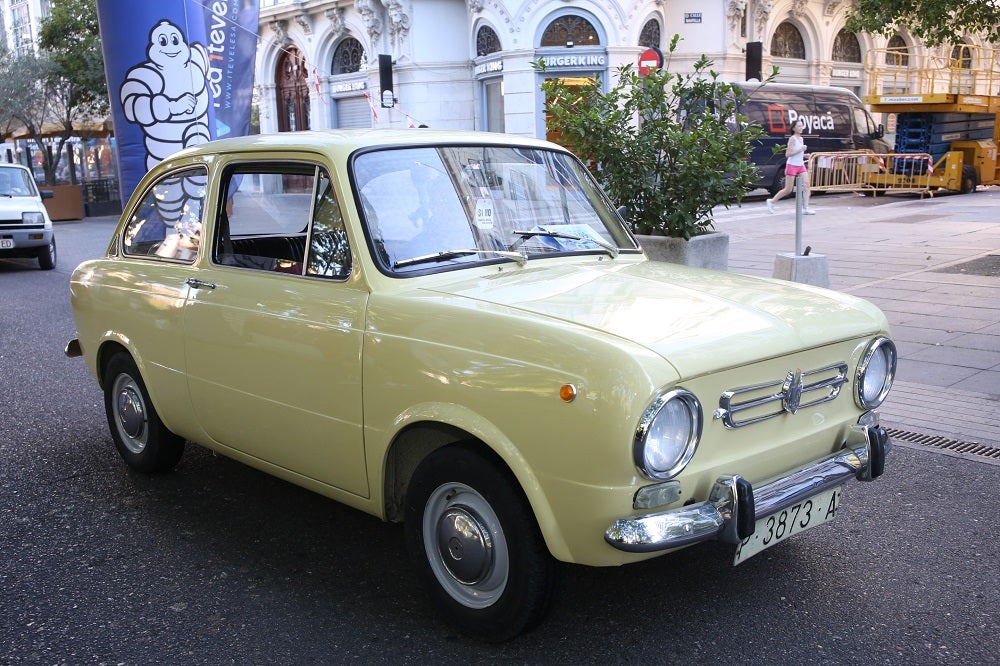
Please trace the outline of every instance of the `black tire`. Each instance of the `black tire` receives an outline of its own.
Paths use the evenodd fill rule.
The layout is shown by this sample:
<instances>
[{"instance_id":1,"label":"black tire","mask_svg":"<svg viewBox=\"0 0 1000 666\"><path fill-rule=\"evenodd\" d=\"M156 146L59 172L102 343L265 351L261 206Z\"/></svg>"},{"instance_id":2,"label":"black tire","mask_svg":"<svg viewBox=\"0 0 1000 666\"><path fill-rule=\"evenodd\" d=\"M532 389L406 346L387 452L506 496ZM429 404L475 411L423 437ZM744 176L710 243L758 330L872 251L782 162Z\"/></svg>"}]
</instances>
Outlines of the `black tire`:
<instances>
[{"instance_id":1,"label":"black tire","mask_svg":"<svg viewBox=\"0 0 1000 666\"><path fill-rule=\"evenodd\" d=\"M772 198L774 196L784 188L786 182L784 170L784 164L776 172L772 183L768 190Z\"/></svg>"},{"instance_id":2,"label":"black tire","mask_svg":"<svg viewBox=\"0 0 1000 666\"><path fill-rule=\"evenodd\" d=\"M104 371L103 377L106 415L116 449L127 464L135 470L146 473L156 473L168 471L174 468L183 454L184 440L168 430L160 420L133 359L126 352L119 352L110 359Z\"/></svg>"},{"instance_id":3,"label":"black tire","mask_svg":"<svg viewBox=\"0 0 1000 666\"><path fill-rule=\"evenodd\" d=\"M38 252L37 257L39 265L42 270L51 270L56 267L57 259L57 254L55 237L53 235L49 244Z\"/></svg>"},{"instance_id":4,"label":"black tire","mask_svg":"<svg viewBox=\"0 0 1000 666\"><path fill-rule=\"evenodd\" d=\"M976 191L978 184L978 177L975 168L969 165L964 165L962 170L961 193L966 194L974 193Z\"/></svg>"},{"instance_id":5,"label":"black tire","mask_svg":"<svg viewBox=\"0 0 1000 666\"><path fill-rule=\"evenodd\" d=\"M536 626L548 610L556 585L557 565L549 553L526 498L508 470L472 451L458 446L450 446L433 451L417 468L410 483L406 498L405 529L409 554L434 603L446 619L470 636L490 642L504 642Z\"/></svg>"}]
</instances>

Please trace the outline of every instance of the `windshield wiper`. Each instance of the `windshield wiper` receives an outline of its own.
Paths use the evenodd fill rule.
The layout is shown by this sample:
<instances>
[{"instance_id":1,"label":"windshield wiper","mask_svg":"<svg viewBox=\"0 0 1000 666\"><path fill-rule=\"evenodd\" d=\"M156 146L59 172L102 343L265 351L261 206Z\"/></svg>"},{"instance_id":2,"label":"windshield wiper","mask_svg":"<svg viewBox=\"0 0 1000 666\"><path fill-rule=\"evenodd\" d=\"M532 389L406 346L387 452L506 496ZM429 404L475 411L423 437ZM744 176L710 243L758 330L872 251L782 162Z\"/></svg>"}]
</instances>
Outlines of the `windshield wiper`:
<instances>
[{"instance_id":1,"label":"windshield wiper","mask_svg":"<svg viewBox=\"0 0 1000 666\"><path fill-rule=\"evenodd\" d=\"M524 265L527 259L525 255L521 253L489 249L463 249L444 251L432 254L419 256L398 261L393 264L393 269L397 269L424 263L430 263L444 261L458 257L476 254L489 254L516 261L520 265Z\"/></svg>"},{"instance_id":2,"label":"windshield wiper","mask_svg":"<svg viewBox=\"0 0 1000 666\"><path fill-rule=\"evenodd\" d=\"M533 237L541 236L567 240L591 242L599 246L608 252L612 258L617 258L619 252L619 248L601 239L555 231L543 230L513 230L513 234L521 237L522 242Z\"/></svg>"}]
</instances>

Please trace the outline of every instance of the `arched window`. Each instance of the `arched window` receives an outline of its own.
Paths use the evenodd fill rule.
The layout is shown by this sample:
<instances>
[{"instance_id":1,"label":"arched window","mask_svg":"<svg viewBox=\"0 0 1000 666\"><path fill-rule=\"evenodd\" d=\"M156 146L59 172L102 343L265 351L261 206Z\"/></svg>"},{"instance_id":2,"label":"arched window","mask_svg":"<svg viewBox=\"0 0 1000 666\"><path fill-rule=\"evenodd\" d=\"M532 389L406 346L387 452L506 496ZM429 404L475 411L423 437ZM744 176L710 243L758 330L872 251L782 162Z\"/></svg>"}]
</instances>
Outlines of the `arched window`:
<instances>
[{"instance_id":1,"label":"arched window","mask_svg":"<svg viewBox=\"0 0 1000 666\"><path fill-rule=\"evenodd\" d=\"M647 48L660 48L661 44L661 29L658 21L651 19L644 26L640 34L638 45Z\"/></svg>"},{"instance_id":2,"label":"arched window","mask_svg":"<svg viewBox=\"0 0 1000 666\"><path fill-rule=\"evenodd\" d=\"M856 35L846 30L841 30L837 35L833 44L832 59L838 62L862 63L862 57L860 45Z\"/></svg>"},{"instance_id":3,"label":"arched window","mask_svg":"<svg viewBox=\"0 0 1000 666\"><path fill-rule=\"evenodd\" d=\"M797 27L787 21L780 24L777 28L771 42L771 56L781 58L800 59L804 60L806 56L804 42L800 32Z\"/></svg>"},{"instance_id":4,"label":"arched window","mask_svg":"<svg viewBox=\"0 0 1000 666\"><path fill-rule=\"evenodd\" d=\"M277 88L278 110L277 117L279 132L309 129L309 101L308 68L304 58L295 46L288 46L283 52L278 62L275 74L275 81Z\"/></svg>"},{"instance_id":5,"label":"arched window","mask_svg":"<svg viewBox=\"0 0 1000 666\"><path fill-rule=\"evenodd\" d=\"M909 63L908 47L904 39L897 33L889 41L887 45L886 62L887 65L903 67L907 67Z\"/></svg>"},{"instance_id":6,"label":"arched window","mask_svg":"<svg viewBox=\"0 0 1000 666\"><path fill-rule=\"evenodd\" d=\"M951 54L952 67L964 69L972 69L972 50L967 44L961 43L953 47Z\"/></svg>"},{"instance_id":7,"label":"arched window","mask_svg":"<svg viewBox=\"0 0 1000 666\"><path fill-rule=\"evenodd\" d=\"M334 75L341 74L355 73L360 71L363 63L366 59L364 48L358 40L352 37L347 37L340 42L334 53L331 71Z\"/></svg>"},{"instance_id":8,"label":"arched window","mask_svg":"<svg viewBox=\"0 0 1000 666\"><path fill-rule=\"evenodd\" d=\"M593 25L585 18L575 15L564 15L553 20L547 27L541 38L541 46L596 46L600 44L600 38Z\"/></svg>"},{"instance_id":9,"label":"arched window","mask_svg":"<svg viewBox=\"0 0 1000 666\"><path fill-rule=\"evenodd\" d=\"M481 26L477 32L476 52L479 57L498 52L503 50L498 36L494 30L487 26Z\"/></svg>"}]
</instances>

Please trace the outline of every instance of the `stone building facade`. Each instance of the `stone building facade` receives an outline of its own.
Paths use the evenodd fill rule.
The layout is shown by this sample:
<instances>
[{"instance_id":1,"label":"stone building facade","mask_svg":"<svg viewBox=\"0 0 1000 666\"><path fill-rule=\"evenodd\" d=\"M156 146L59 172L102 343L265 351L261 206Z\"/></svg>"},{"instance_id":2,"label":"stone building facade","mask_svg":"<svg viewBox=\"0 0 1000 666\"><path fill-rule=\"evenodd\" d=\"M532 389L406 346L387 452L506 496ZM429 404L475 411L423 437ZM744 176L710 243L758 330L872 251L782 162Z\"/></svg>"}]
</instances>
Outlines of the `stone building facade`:
<instances>
[{"instance_id":1,"label":"stone building facade","mask_svg":"<svg viewBox=\"0 0 1000 666\"><path fill-rule=\"evenodd\" d=\"M256 67L257 95L261 132L346 127L401 127L425 125L436 128L492 130L533 137L546 136L541 85L543 77L579 78L601 76L606 82L623 63L635 63L650 46L666 52L675 33L681 41L668 66L677 71L688 70L699 55L706 54L727 81L745 79L748 43L761 43L763 72L779 66L778 82L843 86L861 95L867 92L863 58L872 48L903 47L917 59L952 47L929 49L904 32L887 37L850 33L843 28L850 1L828 0L562 0L261 0L260 35ZM392 108L384 108L378 55L392 58ZM543 74L532 65L541 59L547 64ZM981 45L981 40L969 36L967 43Z\"/></svg>"}]
</instances>

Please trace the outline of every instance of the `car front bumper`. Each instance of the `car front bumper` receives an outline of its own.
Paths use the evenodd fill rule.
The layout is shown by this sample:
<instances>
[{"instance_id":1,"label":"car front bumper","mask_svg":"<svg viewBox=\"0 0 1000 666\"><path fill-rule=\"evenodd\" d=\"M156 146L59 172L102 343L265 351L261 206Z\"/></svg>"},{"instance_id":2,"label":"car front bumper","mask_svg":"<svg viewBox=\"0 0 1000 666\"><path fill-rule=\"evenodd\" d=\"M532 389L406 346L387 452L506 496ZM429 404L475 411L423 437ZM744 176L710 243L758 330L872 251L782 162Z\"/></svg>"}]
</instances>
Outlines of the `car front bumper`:
<instances>
[{"instance_id":1,"label":"car front bumper","mask_svg":"<svg viewBox=\"0 0 1000 666\"><path fill-rule=\"evenodd\" d=\"M0 240L8 242L0 243L0 256L15 257L35 257L39 250L48 246L53 236L53 230L49 228L14 229L8 227L0 229Z\"/></svg>"},{"instance_id":2,"label":"car front bumper","mask_svg":"<svg viewBox=\"0 0 1000 666\"><path fill-rule=\"evenodd\" d=\"M709 500L663 512L614 521L605 533L605 540L614 547L625 552L647 553L677 548L712 539L736 544L752 534L756 520L771 515L825 490L839 486L853 478L868 482L882 474L885 458L892 445L886 430L876 425L859 425L853 427L847 444L834 455L818 460L799 470L754 489L748 481L739 475L720 476L714 485Z\"/></svg>"}]
</instances>

